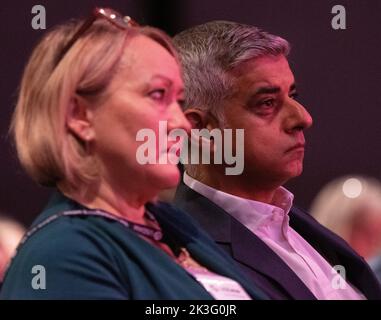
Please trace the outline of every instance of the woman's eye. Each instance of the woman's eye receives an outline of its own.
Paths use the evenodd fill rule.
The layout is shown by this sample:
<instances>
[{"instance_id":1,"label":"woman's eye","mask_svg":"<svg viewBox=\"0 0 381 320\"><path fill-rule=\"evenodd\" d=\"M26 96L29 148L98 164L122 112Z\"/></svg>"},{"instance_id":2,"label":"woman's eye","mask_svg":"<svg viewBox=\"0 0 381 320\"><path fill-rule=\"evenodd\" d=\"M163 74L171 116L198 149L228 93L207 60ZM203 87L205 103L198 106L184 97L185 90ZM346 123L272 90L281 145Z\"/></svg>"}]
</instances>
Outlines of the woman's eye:
<instances>
[{"instance_id":1,"label":"woman's eye","mask_svg":"<svg viewBox=\"0 0 381 320\"><path fill-rule=\"evenodd\" d=\"M164 89L156 89L154 90L150 92L149 91L149 96L154 100L163 100L165 96L166 90Z\"/></svg>"}]
</instances>

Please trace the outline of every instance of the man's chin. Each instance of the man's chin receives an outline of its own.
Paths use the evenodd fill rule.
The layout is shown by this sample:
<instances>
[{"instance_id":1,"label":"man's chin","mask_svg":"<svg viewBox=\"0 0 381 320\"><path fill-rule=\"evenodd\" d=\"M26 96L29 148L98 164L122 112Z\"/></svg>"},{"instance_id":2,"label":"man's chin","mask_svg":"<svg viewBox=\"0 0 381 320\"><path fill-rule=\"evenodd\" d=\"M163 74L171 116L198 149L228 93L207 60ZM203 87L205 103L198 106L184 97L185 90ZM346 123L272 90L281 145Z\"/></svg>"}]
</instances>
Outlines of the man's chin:
<instances>
[{"instance_id":1,"label":"man's chin","mask_svg":"<svg viewBox=\"0 0 381 320\"><path fill-rule=\"evenodd\" d=\"M297 177L301 175L303 171L303 162L298 160L295 160L290 166L288 171L289 179Z\"/></svg>"}]
</instances>

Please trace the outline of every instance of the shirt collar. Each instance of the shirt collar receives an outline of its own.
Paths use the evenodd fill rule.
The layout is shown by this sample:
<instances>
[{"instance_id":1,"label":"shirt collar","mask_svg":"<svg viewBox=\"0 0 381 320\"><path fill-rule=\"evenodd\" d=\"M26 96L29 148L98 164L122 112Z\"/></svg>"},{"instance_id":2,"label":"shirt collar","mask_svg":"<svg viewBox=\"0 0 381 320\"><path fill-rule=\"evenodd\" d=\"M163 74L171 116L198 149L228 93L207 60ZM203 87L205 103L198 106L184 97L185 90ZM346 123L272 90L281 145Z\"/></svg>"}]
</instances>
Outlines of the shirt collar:
<instances>
[{"instance_id":1,"label":"shirt collar","mask_svg":"<svg viewBox=\"0 0 381 320\"><path fill-rule=\"evenodd\" d=\"M243 198L215 189L191 177L184 171L183 182L190 188L204 196L222 208L228 213L238 220L248 228L253 231L261 226L276 220L286 220L288 223L288 214L292 206L294 195L284 187L279 187L275 192L272 203L270 204Z\"/></svg>"}]
</instances>

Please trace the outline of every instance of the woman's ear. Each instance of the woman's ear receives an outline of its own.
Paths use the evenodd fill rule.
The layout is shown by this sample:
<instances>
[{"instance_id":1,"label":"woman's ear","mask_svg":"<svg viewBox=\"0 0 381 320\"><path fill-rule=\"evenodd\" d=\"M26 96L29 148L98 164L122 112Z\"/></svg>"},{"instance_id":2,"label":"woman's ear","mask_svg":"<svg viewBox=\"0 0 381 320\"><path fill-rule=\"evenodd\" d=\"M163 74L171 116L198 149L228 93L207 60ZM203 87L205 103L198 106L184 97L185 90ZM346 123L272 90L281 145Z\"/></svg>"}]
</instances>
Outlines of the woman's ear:
<instances>
[{"instance_id":1,"label":"woman's ear","mask_svg":"<svg viewBox=\"0 0 381 320\"><path fill-rule=\"evenodd\" d=\"M89 142L94 139L95 135L94 129L92 126L92 114L89 109L89 105L82 99L75 97L70 101L69 109L66 116L66 126L70 132L80 140L82 141Z\"/></svg>"}]
</instances>

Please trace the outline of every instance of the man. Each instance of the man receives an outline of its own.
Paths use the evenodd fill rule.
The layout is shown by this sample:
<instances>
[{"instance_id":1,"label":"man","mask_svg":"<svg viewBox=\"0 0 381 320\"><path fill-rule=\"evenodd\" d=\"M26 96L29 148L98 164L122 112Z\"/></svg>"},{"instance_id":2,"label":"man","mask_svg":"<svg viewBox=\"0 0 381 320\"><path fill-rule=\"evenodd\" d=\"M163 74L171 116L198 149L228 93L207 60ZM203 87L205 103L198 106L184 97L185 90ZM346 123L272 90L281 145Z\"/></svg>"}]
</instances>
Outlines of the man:
<instances>
[{"instance_id":1,"label":"man","mask_svg":"<svg viewBox=\"0 0 381 320\"><path fill-rule=\"evenodd\" d=\"M225 21L215 21L194 27L179 34L174 38L183 66L186 99L184 110L194 129L244 129L244 171L238 175L227 175L225 171L228 164L187 164L183 182L177 190L175 204L196 218L220 246L232 256L255 283L273 299L381 299L381 290L373 274L363 259L356 254L345 242L319 224L306 213L293 206L293 195L281 185L302 173L305 142L303 131L312 125L312 118L305 108L295 99L297 95L294 77L287 60L289 45L286 40L269 34L251 26ZM203 137L203 143L210 143L211 151L215 147L212 135L209 142Z\"/></svg>"}]
</instances>

